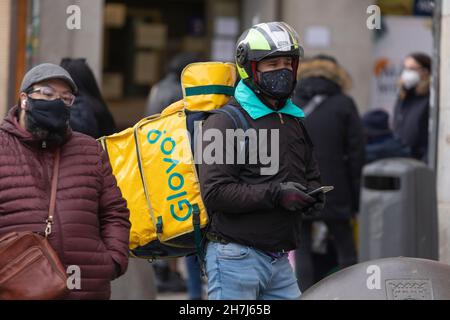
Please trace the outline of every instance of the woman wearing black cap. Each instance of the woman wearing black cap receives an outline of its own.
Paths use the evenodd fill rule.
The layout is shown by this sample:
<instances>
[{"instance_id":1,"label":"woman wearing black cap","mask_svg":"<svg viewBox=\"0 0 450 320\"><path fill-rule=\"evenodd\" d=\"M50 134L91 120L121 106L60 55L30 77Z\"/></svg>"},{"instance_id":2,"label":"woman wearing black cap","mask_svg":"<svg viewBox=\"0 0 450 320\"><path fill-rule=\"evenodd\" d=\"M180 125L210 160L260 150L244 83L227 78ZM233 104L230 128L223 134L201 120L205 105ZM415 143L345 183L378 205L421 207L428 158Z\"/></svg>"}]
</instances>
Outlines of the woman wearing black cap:
<instances>
[{"instance_id":1,"label":"woman wearing black cap","mask_svg":"<svg viewBox=\"0 0 450 320\"><path fill-rule=\"evenodd\" d=\"M429 92L431 68L431 60L428 55L421 53L412 53L404 61L404 69L401 75L400 81L401 87L399 97L396 104L394 112L394 132L403 142L411 148L412 157L421 160L426 161L426 156L428 144L428 130L429 108L430 90Z\"/></svg>"}]
</instances>

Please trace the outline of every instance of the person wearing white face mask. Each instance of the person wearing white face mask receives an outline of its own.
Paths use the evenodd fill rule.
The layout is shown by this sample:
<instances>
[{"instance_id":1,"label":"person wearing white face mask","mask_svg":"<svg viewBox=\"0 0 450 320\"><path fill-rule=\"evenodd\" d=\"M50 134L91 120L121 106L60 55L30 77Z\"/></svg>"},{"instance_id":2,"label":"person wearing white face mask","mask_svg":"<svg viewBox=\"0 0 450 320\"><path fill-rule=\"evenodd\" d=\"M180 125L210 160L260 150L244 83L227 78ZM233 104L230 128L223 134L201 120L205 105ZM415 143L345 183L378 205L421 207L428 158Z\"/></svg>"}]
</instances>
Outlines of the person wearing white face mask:
<instances>
[{"instance_id":1,"label":"person wearing white face mask","mask_svg":"<svg viewBox=\"0 0 450 320\"><path fill-rule=\"evenodd\" d=\"M411 148L412 157L426 162L427 149L428 145L428 127L430 90L431 60L429 56L423 53L413 53L404 59L404 68L401 74L399 83L401 85L399 97L395 106L394 113L394 133L401 139L403 143Z\"/></svg>"}]
</instances>

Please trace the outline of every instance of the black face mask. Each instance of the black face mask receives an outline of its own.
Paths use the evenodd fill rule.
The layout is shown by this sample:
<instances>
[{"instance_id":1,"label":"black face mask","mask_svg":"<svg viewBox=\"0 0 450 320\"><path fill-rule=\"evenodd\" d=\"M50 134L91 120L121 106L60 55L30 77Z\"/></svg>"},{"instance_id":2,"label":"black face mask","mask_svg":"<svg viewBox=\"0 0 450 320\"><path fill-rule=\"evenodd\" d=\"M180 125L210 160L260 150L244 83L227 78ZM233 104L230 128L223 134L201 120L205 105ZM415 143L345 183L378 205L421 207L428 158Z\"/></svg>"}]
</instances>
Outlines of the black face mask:
<instances>
[{"instance_id":1,"label":"black face mask","mask_svg":"<svg viewBox=\"0 0 450 320\"><path fill-rule=\"evenodd\" d=\"M67 130L70 117L70 107L66 106L62 100L58 99L51 101L37 99L33 99L28 97L26 113L27 119L33 127L39 127L51 133L65 133Z\"/></svg>"},{"instance_id":2,"label":"black face mask","mask_svg":"<svg viewBox=\"0 0 450 320\"><path fill-rule=\"evenodd\" d=\"M279 70L268 71L259 73L259 85L263 92L272 98L279 100L284 100L289 98L293 91L294 87L294 75L292 70L286 69L277 69Z\"/></svg>"}]
</instances>

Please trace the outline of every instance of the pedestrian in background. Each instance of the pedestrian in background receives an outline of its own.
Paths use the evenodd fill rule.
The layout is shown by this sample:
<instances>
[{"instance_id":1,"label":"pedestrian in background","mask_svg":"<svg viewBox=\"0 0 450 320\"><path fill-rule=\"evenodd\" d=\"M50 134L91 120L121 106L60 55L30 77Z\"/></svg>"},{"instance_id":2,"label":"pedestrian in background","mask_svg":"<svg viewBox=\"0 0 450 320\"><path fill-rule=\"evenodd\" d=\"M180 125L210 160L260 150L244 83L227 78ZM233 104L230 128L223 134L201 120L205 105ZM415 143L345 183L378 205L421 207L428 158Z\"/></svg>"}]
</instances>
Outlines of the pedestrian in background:
<instances>
[{"instance_id":1,"label":"pedestrian in background","mask_svg":"<svg viewBox=\"0 0 450 320\"><path fill-rule=\"evenodd\" d=\"M399 81L400 85L400 93L394 109L394 133L401 139L403 143L411 148L411 156L416 159L427 162L428 140L428 128L430 101L431 58L427 55L423 53L413 53L405 58L403 65L404 68Z\"/></svg>"},{"instance_id":2,"label":"pedestrian in background","mask_svg":"<svg viewBox=\"0 0 450 320\"><path fill-rule=\"evenodd\" d=\"M361 172L364 161L365 144L362 124L355 104L352 98L345 93L351 88L351 80L348 74L332 56L320 55L302 62L299 68L299 81L296 88L293 100L306 114L306 126L315 147L315 153L321 173L323 185L332 185L335 189L327 194L327 202L320 215L312 219L304 221L301 232L302 242L296 253L296 269L301 288L303 291L319 280L313 276L315 267L312 261L312 231L314 221L323 221L325 225L336 251L339 268L345 268L357 262L357 256L353 234L352 220L358 211ZM323 226L314 225L316 230L324 230Z\"/></svg>"},{"instance_id":3,"label":"pedestrian in background","mask_svg":"<svg viewBox=\"0 0 450 320\"><path fill-rule=\"evenodd\" d=\"M377 109L366 113L362 119L366 137L366 163L369 163L386 158L401 157L411 157L411 152L410 147L403 144L400 138L395 136L389 126L389 115L385 110Z\"/></svg>"},{"instance_id":4,"label":"pedestrian in background","mask_svg":"<svg viewBox=\"0 0 450 320\"><path fill-rule=\"evenodd\" d=\"M157 83L153 85L149 94L146 107L145 115L148 116L161 113L162 110L174 102L181 100L183 97L183 93L181 85L181 75L184 68L191 63L198 62L199 58L196 54L183 52L177 54L170 60L168 70L164 78Z\"/></svg>"},{"instance_id":5,"label":"pedestrian in background","mask_svg":"<svg viewBox=\"0 0 450 320\"><path fill-rule=\"evenodd\" d=\"M78 88L78 92L71 112L70 124L73 130L79 132L86 134L92 137L97 138L113 134L117 132L115 121L103 98L93 73L91 69L84 58L77 59L65 58L61 60L61 66L68 71Z\"/></svg>"}]
</instances>

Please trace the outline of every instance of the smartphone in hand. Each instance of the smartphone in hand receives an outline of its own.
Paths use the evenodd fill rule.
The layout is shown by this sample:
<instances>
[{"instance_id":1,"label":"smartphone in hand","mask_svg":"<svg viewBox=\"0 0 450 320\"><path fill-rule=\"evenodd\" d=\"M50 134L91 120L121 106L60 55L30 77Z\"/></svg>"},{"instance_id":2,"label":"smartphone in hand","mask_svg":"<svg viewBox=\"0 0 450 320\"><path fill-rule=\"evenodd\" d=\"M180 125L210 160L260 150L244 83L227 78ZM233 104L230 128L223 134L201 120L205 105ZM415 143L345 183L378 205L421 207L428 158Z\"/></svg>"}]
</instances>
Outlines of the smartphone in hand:
<instances>
[{"instance_id":1,"label":"smartphone in hand","mask_svg":"<svg viewBox=\"0 0 450 320\"><path fill-rule=\"evenodd\" d=\"M320 187L307 193L309 196L313 196L313 197L317 195L321 192L326 193L333 190L334 188L334 186L324 186Z\"/></svg>"}]
</instances>

